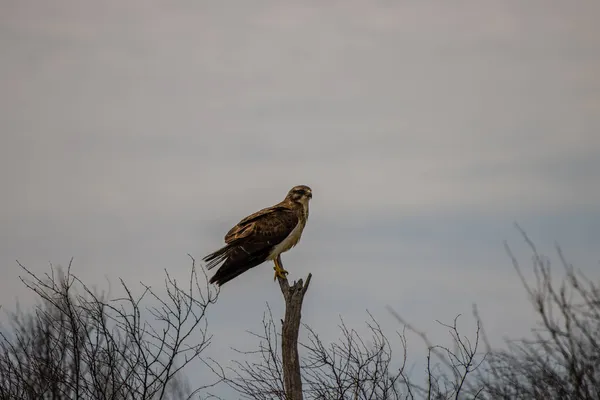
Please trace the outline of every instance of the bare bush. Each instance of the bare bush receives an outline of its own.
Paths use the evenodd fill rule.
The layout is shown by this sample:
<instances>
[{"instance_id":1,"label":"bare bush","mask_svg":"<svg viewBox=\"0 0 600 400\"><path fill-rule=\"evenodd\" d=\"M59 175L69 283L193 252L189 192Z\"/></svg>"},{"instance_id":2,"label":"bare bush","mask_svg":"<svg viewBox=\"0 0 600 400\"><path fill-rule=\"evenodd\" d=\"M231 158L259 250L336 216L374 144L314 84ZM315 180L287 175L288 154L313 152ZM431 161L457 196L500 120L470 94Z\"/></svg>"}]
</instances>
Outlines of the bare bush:
<instances>
[{"instance_id":1,"label":"bare bush","mask_svg":"<svg viewBox=\"0 0 600 400\"><path fill-rule=\"evenodd\" d=\"M400 386L407 381L404 372L406 361L406 339L404 334L398 333L398 337L402 348L401 364L398 369L392 368L392 346L375 319L369 313L370 321L366 323L369 332L368 337L362 337L354 329L349 329L342 320L340 324L341 336L340 340L328 346L324 344L315 331L307 326L308 334L308 342L303 345L305 356L303 365L307 391L314 399L396 399L401 398Z\"/></svg>"},{"instance_id":2,"label":"bare bush","mask_svg":"<svg viewBox=\"0 0 600 400\"><path fill-rule=\"evenodd\" d=\"M534 283L528 282L518 261L507 244L505 246L523 286L538 317L537 326L532 332L533 339L507 341L507 350L491 352L485 369L480 381L485 387L486 398L495 399L583 399L600 399L600 290L598 284L584 275L567 262L560 247L556 246L557 255L564 272L562 279L558 281L552 277L550 259L540 254L533 243L522 229L517 226L519 230L533 254L533 263Z\"/></svg>"},{"instance_id":3,"label":"bare bush","mask_svg":"<svg viewBox=\"0 0 600 400\"><path fill-rule=\"evenodd\" d=\"M206 319L206 309L217 300L218 292L209 287L206 276L199 277L192 257L192 266L188 282L183 287L166 272L164 296L144 284L142 294L136 297L122 279L120 282L126 296L110 300L92 290L71 273L71 262L65 273L51 267L51 272L41 278L19 263L26 275L21 280L40 300L33 313L27 313L19 309L11 315L11 328L0 331L0 399L162 399L191 397L199 388L191 391L180 373L188 364L197 359L211 342ZM141 305L147 302L155 305L147 308Z\"/></svg>"}]
</instances>

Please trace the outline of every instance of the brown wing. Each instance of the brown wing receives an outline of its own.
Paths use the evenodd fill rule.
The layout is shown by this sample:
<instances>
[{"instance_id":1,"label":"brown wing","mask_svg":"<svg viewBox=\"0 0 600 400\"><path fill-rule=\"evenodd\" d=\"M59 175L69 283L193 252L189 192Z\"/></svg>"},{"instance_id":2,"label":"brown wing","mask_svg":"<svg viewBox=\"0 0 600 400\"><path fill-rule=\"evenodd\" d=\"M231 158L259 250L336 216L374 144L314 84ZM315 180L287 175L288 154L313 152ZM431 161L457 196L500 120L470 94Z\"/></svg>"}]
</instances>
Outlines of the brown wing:
<instances>
[{"instance_id":1,"label":"brown wing","mask_svg":"<svg viewBox=\"0 0 600 400\"><path fill-rule=\"evenodd\" d=\"M298 223L298 218L293 210L282 206L276 206L260 211L244 219L237 225L229 231L225 238L227 245L204 258L208 263L206 268L210 269L223 262L215 275L209 281L221 285L249 269L258 265L267 260L269 255L275 246L281 242L291 233Z\"/></svg>"},{"instance_id":2,"label":"brown wing","mask_svg":"<svg viewBox=\"0 0 600 400\"><path fill-rule=\"evenodd\" d=\"M284 235L277 243L282 242L298 223L298 219L295 213L290 209L281 205L275 206L263 209L243 219L226 234L224 238L226 243L228 244L240 239L250 236L262 237L264 235L271 235L274 240L276 236Z\"/></svg>"}]
</instances>

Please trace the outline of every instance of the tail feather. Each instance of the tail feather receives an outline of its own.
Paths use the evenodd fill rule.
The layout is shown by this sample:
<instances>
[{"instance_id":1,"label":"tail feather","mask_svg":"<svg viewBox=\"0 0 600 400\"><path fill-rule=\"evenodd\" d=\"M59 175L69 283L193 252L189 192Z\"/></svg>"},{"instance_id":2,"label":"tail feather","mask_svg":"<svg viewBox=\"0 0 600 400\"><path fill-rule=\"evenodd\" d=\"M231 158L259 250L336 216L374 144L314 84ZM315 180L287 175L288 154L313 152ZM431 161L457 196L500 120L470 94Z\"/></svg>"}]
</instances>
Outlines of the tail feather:
<instances>
[{"instance_id":1,"label":"tail feather","mask_svg":"<svg viewBox=\"0 0 600 400\"><path fill-rule=\"evenodd\" d=\"M239 245L234 245L230 244L205 257L203 261L208 261L207 268L210 269L222 262L223 264L211 278L209 282L214 283L220 286L252 268L264 262L268 258L269 250L265 249L255 253L250 253L243 247Z\"/></svg>"},{"instance_id":2,"label":"tail feather","mask_svg":"<svg viewBox=\"0 0 600 400\"><path fill-rule=\"evenodd\" d=\"M248 265L247 265L236 268L220 268L210 280L209 283L214 283L220 286L226 283L245 272L252 267Z\"/></svg>"},{"instance_id":3,"label":"tail feather","mask_svg":"<svg viewBox=\"0 0 600 400\"><path fill-rule=\"evenodd\" d=\"M232 249L232 245L227 245L222 248L204 257L203 260L207 262L206 266L208 270L210 270L222 262L226 260L229 254Z\"/></svg>"}]
</instances>

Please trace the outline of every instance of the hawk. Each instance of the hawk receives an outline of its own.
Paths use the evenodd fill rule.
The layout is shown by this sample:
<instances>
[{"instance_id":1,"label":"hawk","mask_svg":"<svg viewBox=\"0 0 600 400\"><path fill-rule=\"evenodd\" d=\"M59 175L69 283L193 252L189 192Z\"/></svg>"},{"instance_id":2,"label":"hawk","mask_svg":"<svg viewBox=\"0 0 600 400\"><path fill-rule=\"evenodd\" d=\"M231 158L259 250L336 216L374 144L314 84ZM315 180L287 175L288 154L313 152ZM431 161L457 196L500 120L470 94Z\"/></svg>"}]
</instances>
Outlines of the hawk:
<instances>
[{"instance_id":1,"label":"hawk","mask_svg":"<svg viewBox=\"0 0 600 400\"><path fill-rule=\"evenodd\" d=\"M225 235L225 246L203 258L207 263L208 271L221 263L223 263L209 281L220 286L248 270L268 260L274 261L275 278L284 278L288 272L282 267L281 254L289 250L299 242L309 214L309 202L312 197L312 190L308 186L300 185L292 188L281 202L273 206L261 210L243 219Z\"/></svg>"}]
</instances>

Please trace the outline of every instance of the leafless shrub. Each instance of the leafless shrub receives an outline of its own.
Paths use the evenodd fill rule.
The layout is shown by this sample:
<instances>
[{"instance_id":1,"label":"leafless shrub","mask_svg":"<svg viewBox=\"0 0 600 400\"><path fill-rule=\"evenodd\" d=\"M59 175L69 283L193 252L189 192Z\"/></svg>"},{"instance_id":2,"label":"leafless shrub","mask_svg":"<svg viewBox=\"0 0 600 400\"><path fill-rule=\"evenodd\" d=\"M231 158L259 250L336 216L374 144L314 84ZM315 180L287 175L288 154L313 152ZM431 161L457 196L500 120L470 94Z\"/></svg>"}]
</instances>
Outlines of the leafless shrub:
<instances>
[{"instance_id":1,"label":"leafless shrub","mask_svg":"<svg viewBox=\"0 0 600 400\"><path fill-rule=\"evenodd\" d=\"M211 341L205 316L207 308L216 301L219 292L209 287L207 277L199 277L192 257L192 266L188 283L182 286L166 272L164 296L144 284L142 295L135 297L124 281L120 281L125 297L109 300L93 291L71 273L71 262L65 274L51 266L51 272L41 278L19 263L26 276L20 280L36 295L40 301L33 313L27 313L19 309L11 315L11 327L0 331L0 399L161 399L190 397L198 390L186 390L186 383L179 371L198 358ZM155 305L148 308L142 306L146 301Z\"/></svg>"},{"instance_id":2,"label":"leafless shrub","mask_svg":"<svg viewBox=\"0 0 600 400\"><path fill-rule=\"evenodd\" d=\"M425 333L416 329L392 309L388 307L393 316L409 330L418 335L427 346L426 367L426 375L425 382L421 384L407 380L406 385L411 395L407 398L434 399L476 399L480 398L483 388L480 382L476 381L474 373L479 370L486 360L487 352L479 352L482 330L481 322L475 308L473 314L477 323L474 338L470 339L466 336L461 334L458 324L459 315L449 324L437 321L442 327L447 328L452 342L451 347L433 344Z\"/></svg>"},{"instance_id":3,"label":"leafless shrub","mask_svg":"<svg viewBox=\"0 0 600 400\"><path fill-rule=\"evenodd\" d=\"M269 306L263 317L263 334L249 332L250 335L259 340L258 349L250 351L234 350L239 354L251 360L232 360L233 367L224 367L215 360L210 360L207 364L219 378L245 398L254 399L286 399L285 395L283 375L283 364L280 354L280 338Z\"/></svg>"},{"instance_id":4,"label":"leafless shrub","mask_svg":"<svg viewBox=\"0 0 600 400\"><path fill-rule=\"evenodd\" d=\"M310 398L319 399L401 399L401 384L406 382L404 371L406 363L406 339L403 333L397 333L402 348L401 365L396 369L392 369L392 346L375 319L369 313L370 319L367 323L369 337L362 337L354 329L349 329L342 320L340 324L341 334L340 340L328 346L324 344L315 331L307 326L308 334L308 343L303 345L306 354L304 360L303 367L306 391Z\"/></svg>"},{"instance_id":5,"label":"leafless shrub","mask_svg":"<svg viewBox=\"0 0 600 400\"><path fill-rule=\"evenodd\" d=\"M533 339L508 341L506 350L492 352L480 380L485 387L486 398L495 399L600 399L600 289L597 284L580 272L567 262L560 247L556 246L557 253L564 272L563 278L559 282L552 278L550 260L539 253L534 244L521 228L517 227L533 254L533 271L535 280L532 284L528 282L518 261L507 244L505 246L523 286L538 317L538 327L532 330Z\"/></svg>"}]
</instances>

